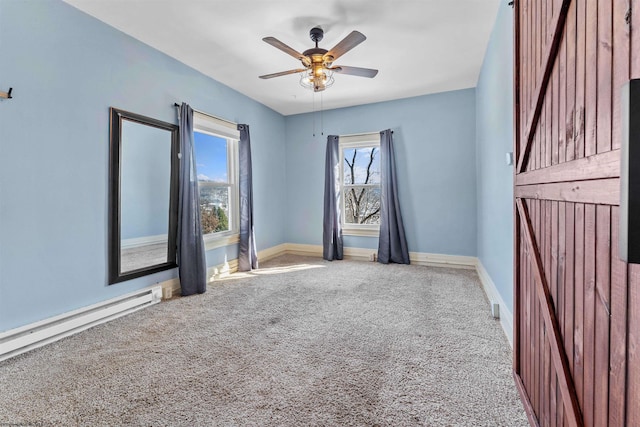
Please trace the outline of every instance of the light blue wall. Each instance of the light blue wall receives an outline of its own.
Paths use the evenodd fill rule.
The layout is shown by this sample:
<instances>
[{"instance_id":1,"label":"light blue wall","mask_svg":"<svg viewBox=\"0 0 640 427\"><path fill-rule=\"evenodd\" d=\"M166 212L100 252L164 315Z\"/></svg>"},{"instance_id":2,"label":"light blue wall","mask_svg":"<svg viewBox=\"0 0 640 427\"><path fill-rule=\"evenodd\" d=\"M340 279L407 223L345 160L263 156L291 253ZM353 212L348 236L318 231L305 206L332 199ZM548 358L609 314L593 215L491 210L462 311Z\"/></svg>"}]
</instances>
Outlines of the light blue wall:
<instances>
[{"instance_id":1,"label":"light blue wall","mask_svg":"<svg viewBox=\"0 0 640 427\"><path fill-rule=\"evenodd\" d=\"M513 314L513 267L513 167L506 165L505 155L513 149L513 10L506 3L502 1L484 60L476 90L476 115L477 191L478 257L488 272L509 309Z\"/></svg>"},{"instance_id":2,"label":"light blue wall","mask_svg":"<svg viewBox=\"0 0 640 427\"><path fill-rule=\"evenodd\" d=\"M471 256L476 254L475 109L475 89L456 91L326 111L322 115L310 113L286 117L286 141L287 201L286 240L291 243L310 244L322 244L322 225L325 147L327 134L340 135L378 131L390 128L394 131L395 149L401 207L410 251ZM377 248L377 238L355 237L345 236L345 246ZM320 122L323 122L324 136L320 135ZM316 132L313 137L314 115Z\"/></svg>"},{"instance_id":3,"label":"light blue wall","mask_svg":"<svg viewBox=\"0 0 640 427\"><path fill-rule=\"evenodd\" d=\"M285 120L281 115L60 1L0 0L0 91L14 87L14 99L0 102L0 331L26 324L123 294L176 276L175 269L111 286L107 285L109 110L112 106L172 123L178 122L173 102L188 101L193 107L226 119L250 125L252 141L256 240L259 250L284 243L285 172L281 160L285 155ZM208 252L207 259L211 265L237 257L237 245Z\"/></svg>"}]
</instances>

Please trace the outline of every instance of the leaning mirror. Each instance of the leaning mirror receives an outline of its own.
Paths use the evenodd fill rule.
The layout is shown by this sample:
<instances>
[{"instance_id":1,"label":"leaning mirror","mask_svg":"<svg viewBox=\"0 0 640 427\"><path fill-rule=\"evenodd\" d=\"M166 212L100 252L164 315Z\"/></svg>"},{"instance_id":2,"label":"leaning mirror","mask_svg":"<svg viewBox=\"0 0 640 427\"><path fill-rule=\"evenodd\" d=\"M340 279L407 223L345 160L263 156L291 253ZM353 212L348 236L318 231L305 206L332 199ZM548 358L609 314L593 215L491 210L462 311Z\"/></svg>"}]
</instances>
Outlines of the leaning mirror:
<instances>
[{"instance_id":1,"label":"leaning mirror","mask_svg":"<svg viewBox=\"0 0 640 427\"><path fill-rule=\"evenodd\" d=\"M178 126L111 107L110 112L110 218L109 283L111 284L176 267L177 182L177 172Z\"/></svg>"}]
</instances>

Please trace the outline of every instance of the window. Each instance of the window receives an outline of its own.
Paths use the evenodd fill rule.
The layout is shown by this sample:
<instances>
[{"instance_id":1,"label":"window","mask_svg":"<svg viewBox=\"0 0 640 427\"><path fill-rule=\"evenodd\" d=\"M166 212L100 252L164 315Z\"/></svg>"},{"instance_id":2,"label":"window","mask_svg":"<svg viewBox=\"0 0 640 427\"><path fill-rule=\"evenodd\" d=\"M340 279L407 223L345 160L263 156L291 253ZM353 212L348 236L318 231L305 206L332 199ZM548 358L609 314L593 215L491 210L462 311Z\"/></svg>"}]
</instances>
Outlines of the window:
<instances>
[{"instance_id":1,"label":"window","mask_svg":"<svg viewBox=\"0 0 640 427\"><path fill-rule=\"evenodd\" d=\"M200 203L200 214L206 250L237 242L239 230L238 221L238 175L237 158L239 133L233 124L194 111L194 145Z\"/></svg>"},{"instance_id":2,"label":"window","mask_svg":"<svg viewBox=\"0 0 640 427\"><path fill-rule=\"evenodd\" d=\"M380 142L378 133L345 137L340 137L340 160L342 165L340 173L340 180L342 188L341 206L343 231L345 234L358 235L377 235L379 231L381 191L380 186Z\"/></svg>"}]
</instances>

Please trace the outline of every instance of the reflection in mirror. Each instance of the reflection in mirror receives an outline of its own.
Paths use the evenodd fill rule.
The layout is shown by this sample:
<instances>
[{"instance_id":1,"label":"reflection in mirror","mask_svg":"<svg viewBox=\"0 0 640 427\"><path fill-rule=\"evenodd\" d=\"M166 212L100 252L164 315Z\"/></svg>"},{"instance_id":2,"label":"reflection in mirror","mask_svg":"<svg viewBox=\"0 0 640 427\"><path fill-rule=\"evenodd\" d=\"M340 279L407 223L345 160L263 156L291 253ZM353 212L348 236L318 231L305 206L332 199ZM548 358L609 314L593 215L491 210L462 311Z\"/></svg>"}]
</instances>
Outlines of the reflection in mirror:
<instances>
[{"instance_id":1,"label":"reflection in mirror","mask_svg":"<svg viewBox=\"0 0 640 427\"><path fill-rule=\"evenodd\" d=\"M121 248L120 273L126 272L167 262L169 254L167 253L170 198L171 150L171 134L165 130L144 125L123 119L121 130L121 191L120 228Z\"/></svg>"},{"instance_id":2,"label":"reflection in mirror","mask_svg":"<svg viewBox=\"0 0 640 427\"><path fill-rule=\"evenodd\" d=\"M177 148L177 126L113 108L111 112L111 217L110 284L170 268L175 267L176 190L177 174L176 152Z\"/></svg>"}]
</instances>

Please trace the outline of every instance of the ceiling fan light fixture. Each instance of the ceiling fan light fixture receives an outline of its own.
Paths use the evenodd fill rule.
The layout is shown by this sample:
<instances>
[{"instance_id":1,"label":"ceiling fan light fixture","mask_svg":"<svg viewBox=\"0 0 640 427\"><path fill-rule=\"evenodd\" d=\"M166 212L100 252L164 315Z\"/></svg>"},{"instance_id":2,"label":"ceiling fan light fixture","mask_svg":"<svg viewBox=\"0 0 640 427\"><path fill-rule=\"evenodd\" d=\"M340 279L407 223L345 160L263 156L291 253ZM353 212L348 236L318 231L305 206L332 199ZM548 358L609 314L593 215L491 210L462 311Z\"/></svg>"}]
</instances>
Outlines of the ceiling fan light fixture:
<instances>
[{"instance_id":1,"label":"ceiling fan light fixture","mask_svg":"<svg viewBox=\"0 0 640 427\"><path fill-rule=\"evenodd\" d=\"M333 85L335 81L333 76L334 72L329 70L319 67L321 68L313 68L300 73L300 85L305 88L312 90L315 92L320 92Z\"/></svg>"}]
</instances>

